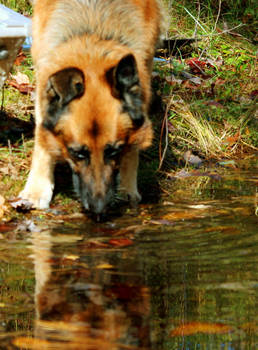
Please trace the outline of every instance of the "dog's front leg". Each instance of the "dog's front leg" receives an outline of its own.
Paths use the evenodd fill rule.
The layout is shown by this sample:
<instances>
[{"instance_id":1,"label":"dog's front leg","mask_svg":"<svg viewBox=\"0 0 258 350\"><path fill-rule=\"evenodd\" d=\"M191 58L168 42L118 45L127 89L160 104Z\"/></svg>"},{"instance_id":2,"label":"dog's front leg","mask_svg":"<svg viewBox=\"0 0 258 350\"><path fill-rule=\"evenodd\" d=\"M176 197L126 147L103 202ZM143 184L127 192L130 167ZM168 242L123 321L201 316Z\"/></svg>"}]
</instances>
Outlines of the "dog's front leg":
<instances>
[{"instance_id":1,"label":"dog's front leg","mask_svg":"<svg viewBox=\"0 0 258 350\"><path fill-rule=\"evenodd\" d=\"M137 147L135 146L131 146L131 147L123 156L121 160L120 169L120 186L119 190L124 194L128 195L130 200L132 204L136 204L137 203L141 200L141 196L138 191L137 184L137 176L139 160L139 151Z\"/></svg>"},{"instance_id":2,"label":"dog's front leg","mask_svg":"<svg viewBox=\"0 0 258 350\"><path fill-rule=\"evenodd\" d=\"M49 151L46 147L46 145L41 145L36 131L36 136L34 149L31 168L25 187L20 193L19 195L22 199L30 202L35 208L42 209L48 208L50 202L52 198L54 186L54 172L55 158Z\"/></svg>"}]
</instances>

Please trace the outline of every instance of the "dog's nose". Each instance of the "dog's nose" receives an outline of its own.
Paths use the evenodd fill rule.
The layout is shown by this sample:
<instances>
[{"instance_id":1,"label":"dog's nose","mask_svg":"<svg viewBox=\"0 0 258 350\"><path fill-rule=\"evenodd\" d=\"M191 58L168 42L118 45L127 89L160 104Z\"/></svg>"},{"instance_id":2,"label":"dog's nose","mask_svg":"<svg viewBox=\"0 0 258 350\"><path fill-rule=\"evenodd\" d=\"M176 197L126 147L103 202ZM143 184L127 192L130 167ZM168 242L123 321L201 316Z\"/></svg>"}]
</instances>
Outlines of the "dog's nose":
<instances>
[{"instance_id":1,"label":"dog's nose","mask_svg":"<svg viewBox=\"0 0 258 350\"><path fill-rule=\"evenodd\" d=\"M101 214L105 212L106 203L105 198L101 197L103 196L98 195L98 196L92 198L89 203L89 209L92 213L97 215Z\"/></svg>"}]
</instances>

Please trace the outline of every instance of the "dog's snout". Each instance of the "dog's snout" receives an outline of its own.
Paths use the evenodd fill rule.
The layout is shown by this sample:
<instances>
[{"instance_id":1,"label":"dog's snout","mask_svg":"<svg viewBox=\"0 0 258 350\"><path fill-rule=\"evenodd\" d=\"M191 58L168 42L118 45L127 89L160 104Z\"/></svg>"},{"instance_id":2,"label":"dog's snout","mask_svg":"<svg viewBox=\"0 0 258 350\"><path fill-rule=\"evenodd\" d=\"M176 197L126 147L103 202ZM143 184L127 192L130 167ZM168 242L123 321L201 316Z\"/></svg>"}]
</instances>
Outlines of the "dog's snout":
<instances>
[{"instance_id":1,"label":"dog's snout","mask_svg":"<svg viewBox=\"0 0 258 350\"><path fill-rule=\"evenodd\" d=\"M99 215L104 213L106 208L106 201L104 197L100 195L97 195L90 200L88 204L89 206L89 210L93 213Z\"/></svg>"}]
</instances>

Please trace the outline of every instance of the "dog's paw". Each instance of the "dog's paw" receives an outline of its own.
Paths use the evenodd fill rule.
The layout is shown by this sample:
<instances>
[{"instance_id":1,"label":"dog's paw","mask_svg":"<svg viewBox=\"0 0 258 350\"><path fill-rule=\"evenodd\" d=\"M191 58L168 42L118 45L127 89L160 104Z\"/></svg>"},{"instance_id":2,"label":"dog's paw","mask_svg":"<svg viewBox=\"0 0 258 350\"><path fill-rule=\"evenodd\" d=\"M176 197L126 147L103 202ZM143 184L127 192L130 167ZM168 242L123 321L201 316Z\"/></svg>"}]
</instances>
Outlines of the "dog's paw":
<instances>
[{"instance_id":1,"label":"dog's paw","mask_svg":"<svg viewBox=\"0 0 258 350\"><path fill-rule=\"evenodd\" d=\"M45 184L44 186L35 184L31 185L27 183L24 189L24 190L19 193L19 198L20 198L24 201L31 203L32 207L38 209L46 209L48 208L52 198L54 185L51 183Z\"/></svg>"},{"instance_id":2,"label":"dog's paw","mask_svg":"<svg viewBox=\"0 0 258 350\"><path fill-rule=\"evenodd\" d=\"M130 202L130 204L132 207L136 207L141 200L142 198L138 191L134 191L133 193L128 193L128 197Z\"/></svg>"},{"instance_id":3,"label":"dog's paw","mask_svg":"<svg viewBox=\"0 0 258 350\"><path fill-rule=\"evenodd\" d=\"M136 207L139 202L140 202L142 198L138 191L137 190L132 192L124 191L120 190L118 193L118 198L127 202L130 202L130 204L132 207Z\"/></svg>"}]
</instances>

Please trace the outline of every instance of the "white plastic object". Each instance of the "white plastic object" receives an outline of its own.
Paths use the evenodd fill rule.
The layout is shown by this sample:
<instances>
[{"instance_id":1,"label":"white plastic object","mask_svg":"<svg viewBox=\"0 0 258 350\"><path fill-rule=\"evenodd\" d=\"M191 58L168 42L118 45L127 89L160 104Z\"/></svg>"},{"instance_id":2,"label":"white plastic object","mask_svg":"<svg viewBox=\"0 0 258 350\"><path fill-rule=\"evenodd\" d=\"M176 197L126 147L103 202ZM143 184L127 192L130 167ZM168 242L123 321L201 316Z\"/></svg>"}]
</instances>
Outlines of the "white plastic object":
<instances>
[{"instance_id":1,"label":"white plastic object","mask_svg":"<svg viewBox=\"0 0 258 350\"><path fill-rule=\"evenodd\" d=\"M31 20L20 14L0 4L0 89L4 83L16 57L20 48L26 39L26 44L25 48L30 48L31 40Z\"/></svg>"}]
</instances>

